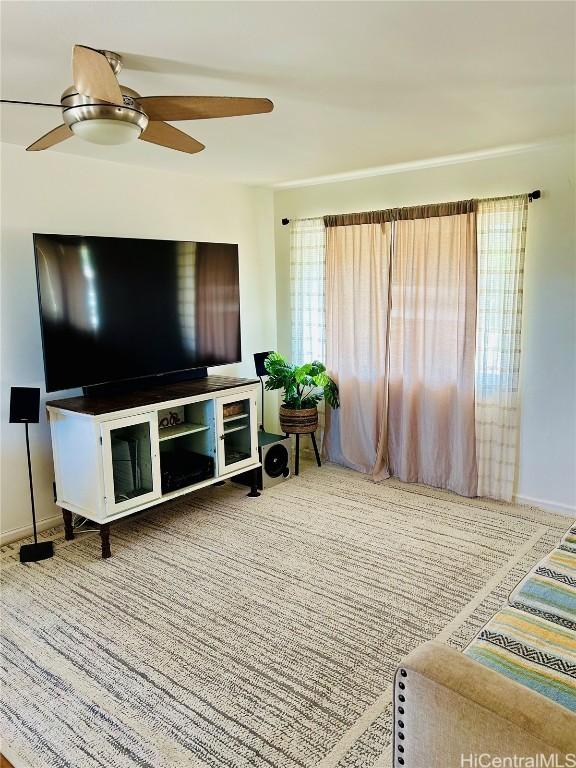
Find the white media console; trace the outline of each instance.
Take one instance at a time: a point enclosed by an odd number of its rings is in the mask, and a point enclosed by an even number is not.
[[[252,470],[254,478],[250,495],[258,496],[256,475],[259,465],[256,406],[258,381],[217,376],[165,385],[150,389],[111,395],[77,397],[47,402],[55,469],[56,502],[63,510],[66,539],[74,538],[72,512],[99,524],[102,543],[102,557],[110,557],[109,528],[111,522],[165,501]]]

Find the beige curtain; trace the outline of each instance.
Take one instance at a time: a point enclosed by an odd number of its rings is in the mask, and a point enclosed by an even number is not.
[[[474,425],[474,373],[476,306],[476,235],[475,213],[396,221],[391,276],[390,352],[389,372],[388,437],[389,467],[392,474],[407,482],[419,482],[452,490],[467,496],[476,496],[477,480]]]
[[[521,196],[324,217],[326,233],[326,324],[328,368],[340,384],[342,409],[330,413],[331,421],[324,443],[329,459],[382,478],[392,473],[404,480],[448,488],[466,496],[483,495],[505,500],[513,497],[517,458],[519,405],[518,400],[523,272],[528,200]]]
[[[386,456],[387,363],[390,249],[391,245],[391,222],[328,227],[326,255],[326,346],[327,368],[339,384],[341,405],[340,410],[327,409],[328,428],[324,438],[324,451],[330,460],[382,478],[387,477]]]
[[[510,501],[513,497],[517,459],[519,409],[518,394],[521,336],[523,271],[528,204],[527,195],[517,197],[482,200],[478,202],[478,305],[476,371],[476,446],[478,466],[478,495]]]

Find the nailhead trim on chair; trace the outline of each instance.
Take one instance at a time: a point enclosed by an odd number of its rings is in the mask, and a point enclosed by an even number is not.
[[[403,731],[405,727],[405,722],[401,719],[397,719],[395,722],[394,734],[395,732],[394,749],[396,760],[396,764],[400,766],[404,766],[405,762],[403,755],[405,749],[402,743],[397,743],[405,740],[405,735]],[[403,692],[406,690],[406,684],[402,681],[397,681],[397,688],[402,692],[398,694],[397,698],[400,703],[405,704],[406,698]],[[401,705],[397,707],[397,713],[401,716],[405,714],[405,707]],[[407,671],[404,669],[400,669],[399,672],[400,677],[407,678]]]

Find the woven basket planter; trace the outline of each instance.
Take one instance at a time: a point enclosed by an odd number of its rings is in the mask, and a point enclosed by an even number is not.
[[[279,413],[280,423],[282,431],[288,434],[307,434],[315,432],[318,427],[318,413],[317,408],[299,409],[291,409],[281,405]]]

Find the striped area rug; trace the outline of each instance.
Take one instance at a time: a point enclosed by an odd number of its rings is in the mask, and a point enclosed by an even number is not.
[[[538,510],[458,497],[451,494],[392,481],[377,484],[360,474],[330,464],[319,469],[307,465],[300,476],[251,499],[235,484],[211,488],[114,525],[111,536],[113,559],[100,560],[98,534],[84,534],[68,543],[57,533],[55,558],[25,567],[17,562],[17,546],[4,548],[2,575],[3,695],[0,710],[1,749],[17,768],[206,768],[296,768],[375,765],[386,740],[387,693],[397,662],[420,642],[437,637],[450,641],[464,628],[470,638],[483,622],[483,607],[530,556],[566,529],[566,518]]]

